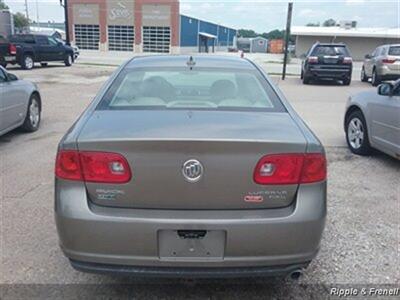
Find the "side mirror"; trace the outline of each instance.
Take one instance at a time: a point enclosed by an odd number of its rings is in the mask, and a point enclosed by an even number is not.
[[[393,88],[392,84],[388,83],[382,83],[384,84],[380,84],[377,89],[378,90],[378,94],[384,96],[392,96],[393,94]]]
[[[18,78],[15,74],[7,73],[7,77],[8,81],[17,81],[18,79]]]
[[[370,54],[366,54],[365,57],[365,59],[371,59],[372,56]]]

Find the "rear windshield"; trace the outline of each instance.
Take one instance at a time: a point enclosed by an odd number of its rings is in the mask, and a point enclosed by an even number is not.
[[[400,46],[393,46],[389,48],[389,53],[387,54],[395,56],[400,56]]]
[[[192,70],[188,68],[161,68],[131,69],[127,68],[121,72],[111,86],[100,103],[97,109],[117,109],[121,110],[132,109],[189,109],[218,110],[250,110],[285,111],[278,97],[268,82],[261,75],[258,71],[252,71],[196,68]]]
[[[349,56],[349,53],[346,47],[344,46],[317,46],[313,51],[312,55],[317,56]]]

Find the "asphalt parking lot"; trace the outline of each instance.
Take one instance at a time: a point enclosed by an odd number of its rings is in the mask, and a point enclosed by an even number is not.
[[[79,290],[79,297],[112,295],[136,298],[190,299],[295,298],[310,297],[320,292],[316,299],[328,298],[328,291],[319,285],[400,284],[400,162],[381,153],[368,157],[353,156],[346,147],[342,122],[346,100],[350,94],[374,88],[355,79],[349,87],[327,83],[303,86],[298,77],[289,77],[283,82],[277,77],[273,77],[297,111],[314,131],[326,147],[329,163],[328,216],[320,253],[297,283],[280,279],[186,281],[176,280],[142,280],[80,273],[73,270],[59,248],[53,214],[53,200],[54,162],[58,141],[90,102],[102,84],[116,67],[77,65],[68,68],[57,66],[24,71],[17,69],[11,71],[22,78],[32,80],[38,84],[42,94],[43,104],[42,124],[40,130],[32,134],[15,131],[0,137],[1,258],[0,283],[7,284],[3,289],[5,299],[32,297],[42,298],[40,293],[48,294],[54,288],[54,295],[66,297]],[[64,290],[63,294],[58,294],[57,290]],[[112,284],[101,287],[97,284]],[[114,284],[130,284],[122,286]]]

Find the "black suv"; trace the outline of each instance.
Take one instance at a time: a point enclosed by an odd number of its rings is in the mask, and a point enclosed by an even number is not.
[[[41,63],[42,66],[46,66],[48,62],[52,62],[56,61],[63,62],[67,66],[71,66],[74,60],[74,52],[72,48],[55,39],[54,37],[42,34],[16,34],[9,37],[11,43],[15,45],[17,49],[16,56],[16,61],[13,63],[18,63],[23,69],[32,69],[35,62]]]
[[[350,85],[351,81],[353,60],[347,47],[345,44],[321,43],[316,43],[311,47],[302,63],[301,78],[304,84],[308,84],[311,80],[328,79],[341,80],[344,85]]]

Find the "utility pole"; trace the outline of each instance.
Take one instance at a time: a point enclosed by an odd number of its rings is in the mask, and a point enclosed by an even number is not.
[[[28,4],[28,0],[25,0],[25,9],[26,17],[29,21],[29,13]]]
[[[69,28],[68,11],[68,0],[64,0],[64,4],[63,5],[63,0],[60,0],[60,5],[64,7],[64,12],[65,24],[66,40],[66,44],[69,45],[70,45],[70,39]]]
[[[39,9],[38,0],[36,0],[36,18],[37,26],[40,27],[39,24]]]
[[[288,5],[287,22],[286,26],[285,43],[285,48],[283,65],[282,80],[285,80],[286,74],[286,70],[288,55],[289,41],[291,29],[291,23],[293,6],[293,2],[289,2]]]

